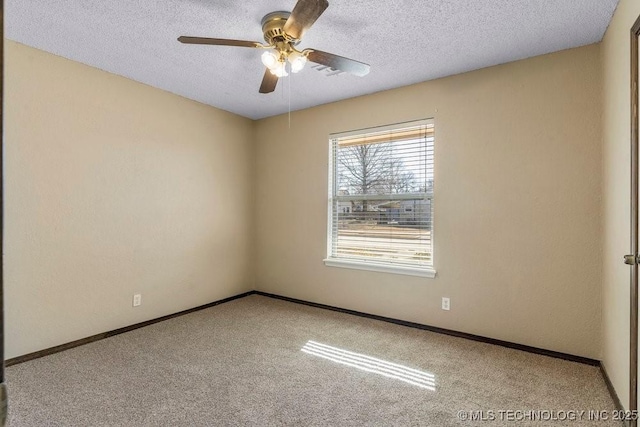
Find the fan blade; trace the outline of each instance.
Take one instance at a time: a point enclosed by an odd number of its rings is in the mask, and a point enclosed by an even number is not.
[[[312,50],[307,57],[309,61],[326,66],[358,76],[364,76],[368,74],[370,70],[370,65],[358,61],[322,51]]]
[[[299,40],[301,39],[305,31],[309,29],[329,5],[327,0],[298,0],[298,1],[285,24],[283,30],[286,34],[292,38]]]
[[[266,69],[260,88],[259,92],[264,94],[273,92],[275,89],[278,81],[278,77],[272,73],[271,73],[269,69]]]
[[[214,45],[230,46],[245,47],[255,48],[261,46],[261,44],[257,42],[239,40],[225,39],[214,38],[196,37],[182,36],[178,38],[179,42],[187,44]]]

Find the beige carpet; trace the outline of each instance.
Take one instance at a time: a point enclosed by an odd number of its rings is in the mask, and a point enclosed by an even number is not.
[[[588,421],[589,411],[615,410],[598,368],[344,314],[254,295],[173,319],[67,351],[7,368],[10,426],[150,426],[283,425],[504,426],[617,426],[621,423]],[[473,413],[495,421],[462,421],[458,411],[485,411]],[[563,420],[574,413],[556,411],[585,411],[581,421]],[[557,418],[551,421],[526,421],[532,416]]]

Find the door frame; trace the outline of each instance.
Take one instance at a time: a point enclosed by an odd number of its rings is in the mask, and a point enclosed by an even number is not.
[[[3,157],[4,149],[4,113],[3,109],[4,99],[4,0],[0,0],[0,251],[1,249],[0,258],[0,425],[4,426],[7,418],[7,408],[8,404],[7,391],[5,380],[4,349],[4,313],[3,290],[3,281],[4,273],[3,269],[4,259],[4,161]]]
[[[630,75],[631,103],[630,107],[631,119],[631,137],[630,141],[631,161],[631,203],[630,210],[631,216],[630,220],[631,252],[632,258],[630,280],[630,346],[629,369],[629,411],[637,411],[638,373],[638,263],[640,259],[638,255],[638,215],[639,181],[638,142],[638,109],[639,95],[638,91],[639,71],[639,54],[638,50],[639,46],[638,38],[640,37],[640,15],[632,26],[630,34],[630,45],[631,71]],[[633,420],[630,424],[631,427],[637,427],[637,421]]]

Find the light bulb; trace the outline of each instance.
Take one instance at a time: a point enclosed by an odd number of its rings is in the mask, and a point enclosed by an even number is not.
[[[289,55],[288,60],[291,65],[291,71],[294,73],[301,71],[304,67],[307,61],[307,60],[306,56],[301,54],[297,52],[293,52]]]
[[[288,74],[286,70],[286,62],[282,61],[282,62],[278,61],[276,65],[274,67],[270,68],[271,73],[280,78],[283,77],[288,76]]]
[[[262,62],[265,66],[271,70],[278,65],[278,58],[276,54],[274,52],[270,51],[266,51],[262,54],[261,58]]]

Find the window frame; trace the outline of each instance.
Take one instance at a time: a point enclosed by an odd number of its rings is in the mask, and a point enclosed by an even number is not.
[[[435,192],[433,187],[428,191],[416,193],[388,193],[368,196],[367,200],[383,199],[388,200],[405,200],[410,199],[415,200],[416,194],[430,201],[430,217],[431,223],[430,236],[431,264],[423,266],[400,265],[389,262],[383,262],[361,258],[342,258],[333,256],[334,230],[337,234],[337,228],[333,228],[334,213],[333,209],[334,203],[358,198],[358,196],[345,197],[338,194],[337,181],[336,177],[337,171],[336,159],[338,154],[334,152],[334,139],[388,131],[396,131],[407,128],[424,125],[431,125],[433,129],[433,150],[435,150],[435,118],[424,119],[388,125],[330,134],[328,139],[329,143],[328,181],[327,228],[327,248],[326,257],[323,261],[326,266],[387,273],[434,278],[436,277],[434,249],[434,233],[433,220]],[[435,152],[432,155],[432,161],[435,157]]]

